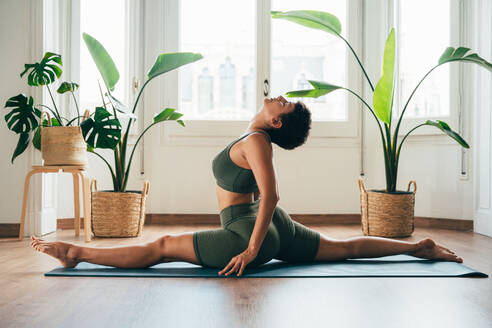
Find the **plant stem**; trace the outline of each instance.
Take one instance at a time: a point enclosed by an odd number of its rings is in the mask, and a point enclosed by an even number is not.
[[[61,126],[62,124],[61,118],[59,113],[55,102],[49,87],[50,86],[46,85],[47,88],[52,101],[56,112],[58,117],[57,118],[60,123]]]
[[[420,81],[414,89],[408,99],[399,118],[396,128],[394,132],[393,143],[393,147],[395,147],[396,146],[398,134],[400,126],[403,116],[405,113],[410,101],[417,89],[427,76],[436,68],[442,64],[439,64],[435,66],[427,73],[425,75]]]
[[[94,151],[89,151],[89,152],[94,154],[100,158],[105,162],[107,166],[110,171],[112,177],[113,183],[113,187],[116,192],[117,190],[117,184],[116,180],[115,175],[110,164],[106,161],[106,159],[99,154]]]
[[[140,140],[147,131],[149,129],[157,123],[153,123],[146,128],[144,130],[140,135],[137,140],[132,150],[128,163],[128,167],[127,167],[124,175],[125,177],[123,184],[123,188],[126,189],[126,185],[129,174],[129,172],[133,156],[136,148]]]
[[[372,91],[374,92],[374,88],[361,62],[356,54],[354,50],[347,40],[340,35],[338,35],[347,45],[355,57],[365,76],[370,86]]]
[[[75,97],[73,92],[71,90],[71,93],[73,97],[77,112],[78,125],[80,126],[80,116],[81,118],[78,105]]]

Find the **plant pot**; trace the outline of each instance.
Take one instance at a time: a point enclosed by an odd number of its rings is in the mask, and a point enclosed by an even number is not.
[[[91,227],[95,237],[136,237],[141,235],[145,219],[145,201],[149,191],[149,182],[145,180],[142,191],[128,191],[124,192],[104,191],[97,191],[97,183],[95,179],[91,181],[90,191],[91,189]]]
[[[45,127],[41,126],[41,148],[42,158],[44,161],[44,165],[72,165],[87,166],[87,158],[86,151],[87,147],[80,126],[51,126],[51,119],[48,113],[43,112],[43,114],[47,114],[48,118],[49,126]],[[41,116],[41,121],[43,120],[43,116]]]
[[[391,193],[386,192],[382,190],[371,190],[367,191],[361,178],[358,181],[360,193],[361,217],[362,230],[365,235],[385,237],[408,237],[414,232],[414,213],[415,195],[417,188],[416,183],[413,179],[409,182],[407,191],[398,191]],[[409,191],[412,185],[414,186],[414,191]]]

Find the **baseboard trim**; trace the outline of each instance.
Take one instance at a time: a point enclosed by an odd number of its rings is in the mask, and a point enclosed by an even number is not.
[[[213,225],[220,226],[220,222],[219,215],[215,214],[146,214],[145,225]],[[309,225],[360,225],[360,214],[291,214],[292,219],[302,224]],[[415,217],[414,224],[416,228],[433,228],[463,231],[473,231],[474,220],[453,219],[422,217]],[[20,223],[9,223],[7,224],[0,224],[0,237],[17,237],[19,234]],[[61,218],[57,220],[57,229],[74,229],[74,218]],[[83,230],[84,224],[83,217],[81,220],[81,227]]]

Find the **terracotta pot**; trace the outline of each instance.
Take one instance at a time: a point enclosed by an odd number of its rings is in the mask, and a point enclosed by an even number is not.
[[[390,193],[380,190],[371,190],[367,191],[362,180],[359,177],[358,181],[360,193],[361,217],[362,230],[365,235],[385,237],[410,237],[414,230],[414,213],[415,195],[417,188],[416,183],[413,179],[409,182],[407,191],[398,191]],[[414,191],[409,191],[412,185],[414,186]]]

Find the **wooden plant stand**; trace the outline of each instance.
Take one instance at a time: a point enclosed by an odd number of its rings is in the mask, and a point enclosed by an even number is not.
[[[19,240],[23,240],[25,218],[30,178],[33,175],[39,173],[58,173],[61,171],[67,173],[71,173],[73,177],[74,203],[75,221],[74,219],[75,236],[80,236],[80,208],[79,185],[79,175],[82,180],[83,205],[84,217],[84,228],[85,242],[91,242],[91,220],[90,187],[89,178],[84,166],[78,166],[72,165],[62,166],[55,165],[49,166],[37,165],[33,165],[31,171],[26,175],[24,188],[21,221],[19,235]]]

